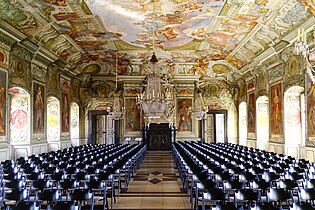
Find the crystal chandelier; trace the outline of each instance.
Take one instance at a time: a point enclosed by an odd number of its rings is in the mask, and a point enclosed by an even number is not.
[[[173,102],[171,95],[171,90],[167,89],[164,96],[162,84],[162,79],[157,75],[156,66],[157,61],[158,61],[154,53],[153,54],[150,60],[152,64],[153,73],[147,76],[147,83],[145,86],[145,90],[142,94],[138,96],[138,99],[137,104],[139,109],[143,110],[144,113],[148,120],[156,118],[160,118],[164,115],[166,111],[172,108]]]
[[[315,50],[314,48],[310,49],[310,47],[308,43],[307,42],[307,35],[304,29],[298,29],[298,40],[295,44],[296,53],[302,55],[306,63],[307,73],[309,76],[313,84],[315,84],[315,71],[311,63],[311,62],[315,61]],[[315,33],[314,36],[315,38]]]

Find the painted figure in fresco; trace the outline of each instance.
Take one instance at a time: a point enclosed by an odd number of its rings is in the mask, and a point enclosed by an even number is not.
[[[191,114],[191,110],[188,106],[185,100],[183,100],[181,104],[181,108],[179,110],[179,119],[178,130],[181,131],[191,131],[192,129]]]
[[[253,97],[249,97],[249,111],[248,126],[248,131],[250,132],[254,132],[255,128],[254,124],[255,122],[254,111],[255,113],[254,104],[254,97],[252,96]]]
[[[44,129],[43,121],[44,105],[44,101],[43,99],[41,87],[39,85],[37,92],[35,102],[35,106],[36,110],[35,115],[36,130],[38,130],[40,131]]]
[[[308,98],[308,131],[309,135],[315,134],[315,85],[314,85],[310,83],[309,85]]]
[[[276,86],[274,89],[273,106],[274,117],[273,120],[274,124],[273,122],[274,133],[278,133],[280,132],[281,120],[282,122],[281,115],[281,101],[279,95],[278,89]]]
[[[4,107],[5,103],[5,90],[3,86],[0,89],[0,133],[4,133],[5,131],[5,123],[3,119],[3,115],[5,106]]]
[[[135,103],[135,100],[130,101],[131,103],[128,108],[127,113],[127,130],[130,131],[137,131],[139,129],[138,118],[138,111],[137,107]]]
[[[69,131],[69,113],[68,104],[68,100],[66,95],[64,95],[63,100],[63,123],[64,121],[63,126],[63,132],[65,132]]]

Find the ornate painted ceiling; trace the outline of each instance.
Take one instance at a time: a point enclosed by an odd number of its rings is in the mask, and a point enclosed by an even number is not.
[[[0,0],[0,18],[13,26],[26,35],[33,42],[49,50],[68,63],[67,69],[72,72],[96,75],[113,75],[116,71],[115,67],[117,58],[119,75],[142,75],[146,73],[140,66],[147,63],[154,50],[162,64],[166,67],[168,73],[174,76],[179,75],[191,75],[210,76],[241,72],[258,57],[267,53],[270,48],[292,44],[286,37],[302,23],[315,14],[315,5],[314,0],[195,0],[63,0]]]

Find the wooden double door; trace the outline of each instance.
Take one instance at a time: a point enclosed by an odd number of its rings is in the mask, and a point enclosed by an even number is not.
[[[93,144],[114,144],[115,142],[115,122],[110,114],[106,111],[101,111],[95,110],[97,111],[89,111],[89,138],[88,143]]]
[[[202,124],[203,128],[203,139],[204,139],[206,143],[220,143],[227,142],[227,110],[219,110],[217,111],[210,111],[206,114],[206,118],[204,119]]]

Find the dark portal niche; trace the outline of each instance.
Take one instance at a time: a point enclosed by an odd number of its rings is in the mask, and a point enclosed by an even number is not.
[[[147,126],[144,131],[144,138],[147,145],[148,150],[171,150],[171,145],[172,141],[175,141],[175,130],[172,126],[171,128],[168,123],[163,123],[159,124],[151,123],[148,129]]]

